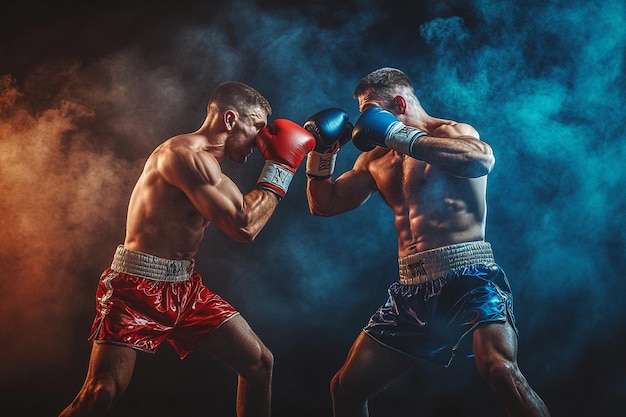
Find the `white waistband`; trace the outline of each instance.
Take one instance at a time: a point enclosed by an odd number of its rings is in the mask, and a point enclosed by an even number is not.
[[[398,259],[400,280],[400,284],[417,284],[441,278],[451,272],[463,267],[476,264],[484,264],[495,263],[495,261],[490,244],[483,241],[476,241],[451,245],[424,251],[402,257]]]
[[[189,279],[193,271],[194,265],[194,261],[188,260],[174,260],[161,258],[150,254],[129,250],[120,245],[117,248],[111,265],[111,269],[123,273],[134,275],[153,280],[175,282],[184,281]]]

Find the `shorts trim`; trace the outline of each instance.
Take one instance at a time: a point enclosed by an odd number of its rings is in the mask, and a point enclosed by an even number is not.
[[[390,345],[385,343],[377,338],[375,335],[371,334],[369,330],[367,328],[363,328],[362,331],[363,333],[379,344],[402,355],[406,357],[417,361],[420,358],[413,355],[412,355],[401,350]]]
[[[155,354],[157,350],[153,350],[143,349],[131,344],[107,339],[98,339],[94,338],[93,343],[101,345],[111,345],[125,347],[133,350],[151,354]]]
[[[157,348],[151,349],[153,350],[140,348],[135,344],[126,343],[111,339],[106,339],[93,337],[92,342],[98,344],[103,344],[119,346],[126,347],[134,350],[151,354],[155,354],[156,352]],[[226,318],[218,325],[208,333],[204,337],[200,344],[208,337],[221,327],[228,321],[236,316],[240,315],[242,314],[236,310],[233,314]],[[182,359],[187,356],[190,352],[186,352],[181,358]]]

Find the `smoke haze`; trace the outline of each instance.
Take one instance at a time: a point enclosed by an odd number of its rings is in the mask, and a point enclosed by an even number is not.
[[[624,271],[626,238],[624,100],[625,93],[626,7],[622,1],[429,1],[402,8],[373,1],[293,5],[288,2],[239,0],[231,2],[127,3],[87,6],[77,1],[57,6],[26,2],[0,6],[0,216],[0,414],[14,416],[55,415],[74,397],[83,382],[90,350],[86,341],[94,312],[94,294],[100,272],[109,265],[116,245],[123,240],[127,201],[145,160],[154,147],[173,135],[196,130],[204,119],[209,94],[221,81],[238,80],[254,86],[272,102],[273,118],[288,118],[302,124],[308,116],[326,107],[344,107],[354,123],[359,114],[352,92],[362,75],[382,66],[399,67],[411,77],[423,106],[431,115],[471,123],[494,149],[497,164],[489,179],[487,237],[512,284],[520,336],[520,367],[555,415],[613,416],[626,392],[626,379],[619,350],[626,329]],[[270,222],[252,245],[234,242],[210,226],[196,262],[206,284],[238,308],[275,355],[274,416],[330,416],[329,383],[363,324],[386,297],[386,287],[397,277],[396,239],[390,211],[377,195],[357,210],[334,218],[315,218],[307,212],[303,166]],[[115,415],[234,415],[235,374],[217,362],[198,353],[181,362],[166,345],[155,356],[139,355],[134,378]],[[372,416],[413,416],[419,411],[432,416],[502,415],[502,410],[471,366],[459,364],[459,370],[416,369],[372,401]],[[246,193],[257,179],[263,161],[256,153],[246,165],[224,164],[224,169]],[[359,152],[349,144],[338,155],[336,173],[349,169]]]

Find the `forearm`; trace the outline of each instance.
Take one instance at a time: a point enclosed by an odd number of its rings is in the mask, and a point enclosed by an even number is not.
[[[364,152],[368,152],[377,146],[393,149],[398,152],[426,162],[455,176],[471,178],[487,175],[491,170],[495,162],[492,151],[488,144],[481,142],[475,129],[469,125],[463,123],[434,119],[435,126],[429,131],[403,123],[390,112],[378,107],[371,107],[364,111],[355,125],[353,135],[353,142],[357,148]]]
[[[365,175],[359,175],[353,171],[348,171],[335,180],[329,179],[319,180],[307,179],[307,197],[311,214],[325,217],[337,215],[354,209],[366,202],[375,190],[372,182],[366,180]]]
[[[492,170],[495,163],[495,159],[491,147],[486,143],[478,140],[472,137],[440,138],[427,136],[423,136],[416,141],[412,147],[412,156],[430,164],[455,176],[466,178],[474,178],[486,175]]]
[[[234,218],[236,221],[232,223],[227,233],[235,240],[243,242],[252,242],[267,223],[273,214],[278,204],[279,199],[275,193],[267,190],[255,188],[245,195],[238,214]]]
[[[306,190],[310,213],[317,216],[328,216],[329,210],[332,200],[332,190],[333,184],[331,178],[325,179],[307,179],[307,183]]]

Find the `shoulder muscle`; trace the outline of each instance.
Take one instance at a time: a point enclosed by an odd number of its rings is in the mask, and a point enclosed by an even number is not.
[[[462,137],[471,137],[475,139],[480,139],[478,131],[470,125],[465,123],[461,123],[450,121],[449,121],[438,126],[429,133],[429,136],[436,137],[447,137],[451,138]]]
[[[158,157],[158,169],[168,183],[184,190],[190,187],[205,185],[216,185],[221,179],[222,175],[221,168],[217,160],[211,155],[205,152],[200,152],[190,149],[177,149],[165,148]]]

